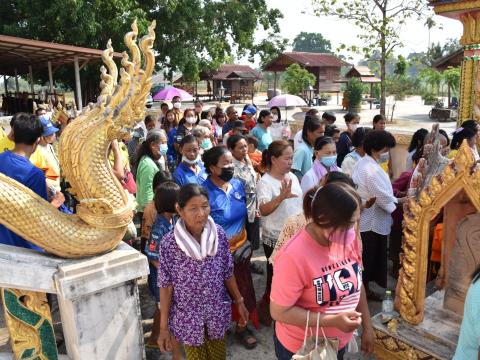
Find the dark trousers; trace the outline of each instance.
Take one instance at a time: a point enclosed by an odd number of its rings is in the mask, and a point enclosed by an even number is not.
[[[247,238],[250,242],[252,247],[252,250],[258,250],[260,246],[260,218],[256,216],[254,222],[249,222],[247,219],[245,227],[247,234]]]
[[[363,278],[363,282],[367,288],[369,282],[373,281],[383,288],[387,288],[387,235],[381,235],[371,231],[366,232],[361,232],[361,236],[363,248],[363,263],[364,267]]]
[[[267,296],[266,300],[269,302],[270,295],[272,283],[273,273],[273,265],[268,261],[272,254],[274,250],[274,248],[267,245],[263,244],[263,247],[265,255],[267,259],[267,263],[266,268],[267,266],[267,275],[265,296]]]
[[[389,240],[389,258],[393,261],[392,274],[393,277],[398,278],[399,269],[400,265],[400,260],[399,258],[401,250],[402,240],[402,228],[397,229],[392,227]]]

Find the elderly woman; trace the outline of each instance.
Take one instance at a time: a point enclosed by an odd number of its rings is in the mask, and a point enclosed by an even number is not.
[[[234,272],[240,292],[242,296],[253,323],[258,329],[258,316],[256,310],[256,300],[250,268],[250,260],[252,253],[251,246],[247,239],[245,224],[247,216],[245,189],[242,182],[233,178],[234,172],[233,155],[223,146],[217,146],[204,153],[203,158],[206,170],[209,176],[203,185],[209,195],[211,211],[211,215],[215,222],[224,229],[229,242],[234,261]],[[255,348],[257,341],[248,328],[239,322],[239,314],[234,311],[233,320],[237,322],[236,336],[247,349]]]
[[[229,243],[223,228],[216,224],[210,216],[209,196],[205,189],[198,185],[190,184],[181,188],[177,201],[176,210],[180,217],[175,226],[160,242],[158,262],[158,285],[160,289],[161,319],[158,344],[161,351],[171,351],[173,339],[183,344],[187,360],[226,360],[226,350],[225,335],[230,325],[232,299],[239,314],[239,324],[246,326],[248,315],[243,298],[238,289],[233,269],[233,260],[229,250]]]
[[[200,146],[200,155],[202,155],[206,150],[210,149],[213,145],[212,146],[211,136],[211,132],[207,127],[198,125],[192,130],[192,135],[196,137]]]

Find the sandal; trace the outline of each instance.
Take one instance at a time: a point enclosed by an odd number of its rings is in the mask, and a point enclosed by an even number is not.
[[[236,338],[238,339],[241,344],[246,348],[244,349],[250,350],[254,349],[257,345],[257,339],[256,339],[248,328],[244,328],[246,329],[239,332],[238,329],[235,333]],[[255,342],[251,342],[253,338],[254,341],[255,339]]]

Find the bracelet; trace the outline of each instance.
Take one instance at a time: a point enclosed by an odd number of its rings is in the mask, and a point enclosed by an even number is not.
[[[239,304],[244,303],[244,299],[242,296],[240,299],[236,300],[233,301],[234,304]]]

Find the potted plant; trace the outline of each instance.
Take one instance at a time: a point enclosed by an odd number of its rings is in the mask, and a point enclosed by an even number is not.
[[[359,113],[361,109],[361,103],[363,96],[363,89],[364,91],[363,85],[357,78],[351,78],[348,83],[346,89],[348,96],[348,111],[353,112]]]

